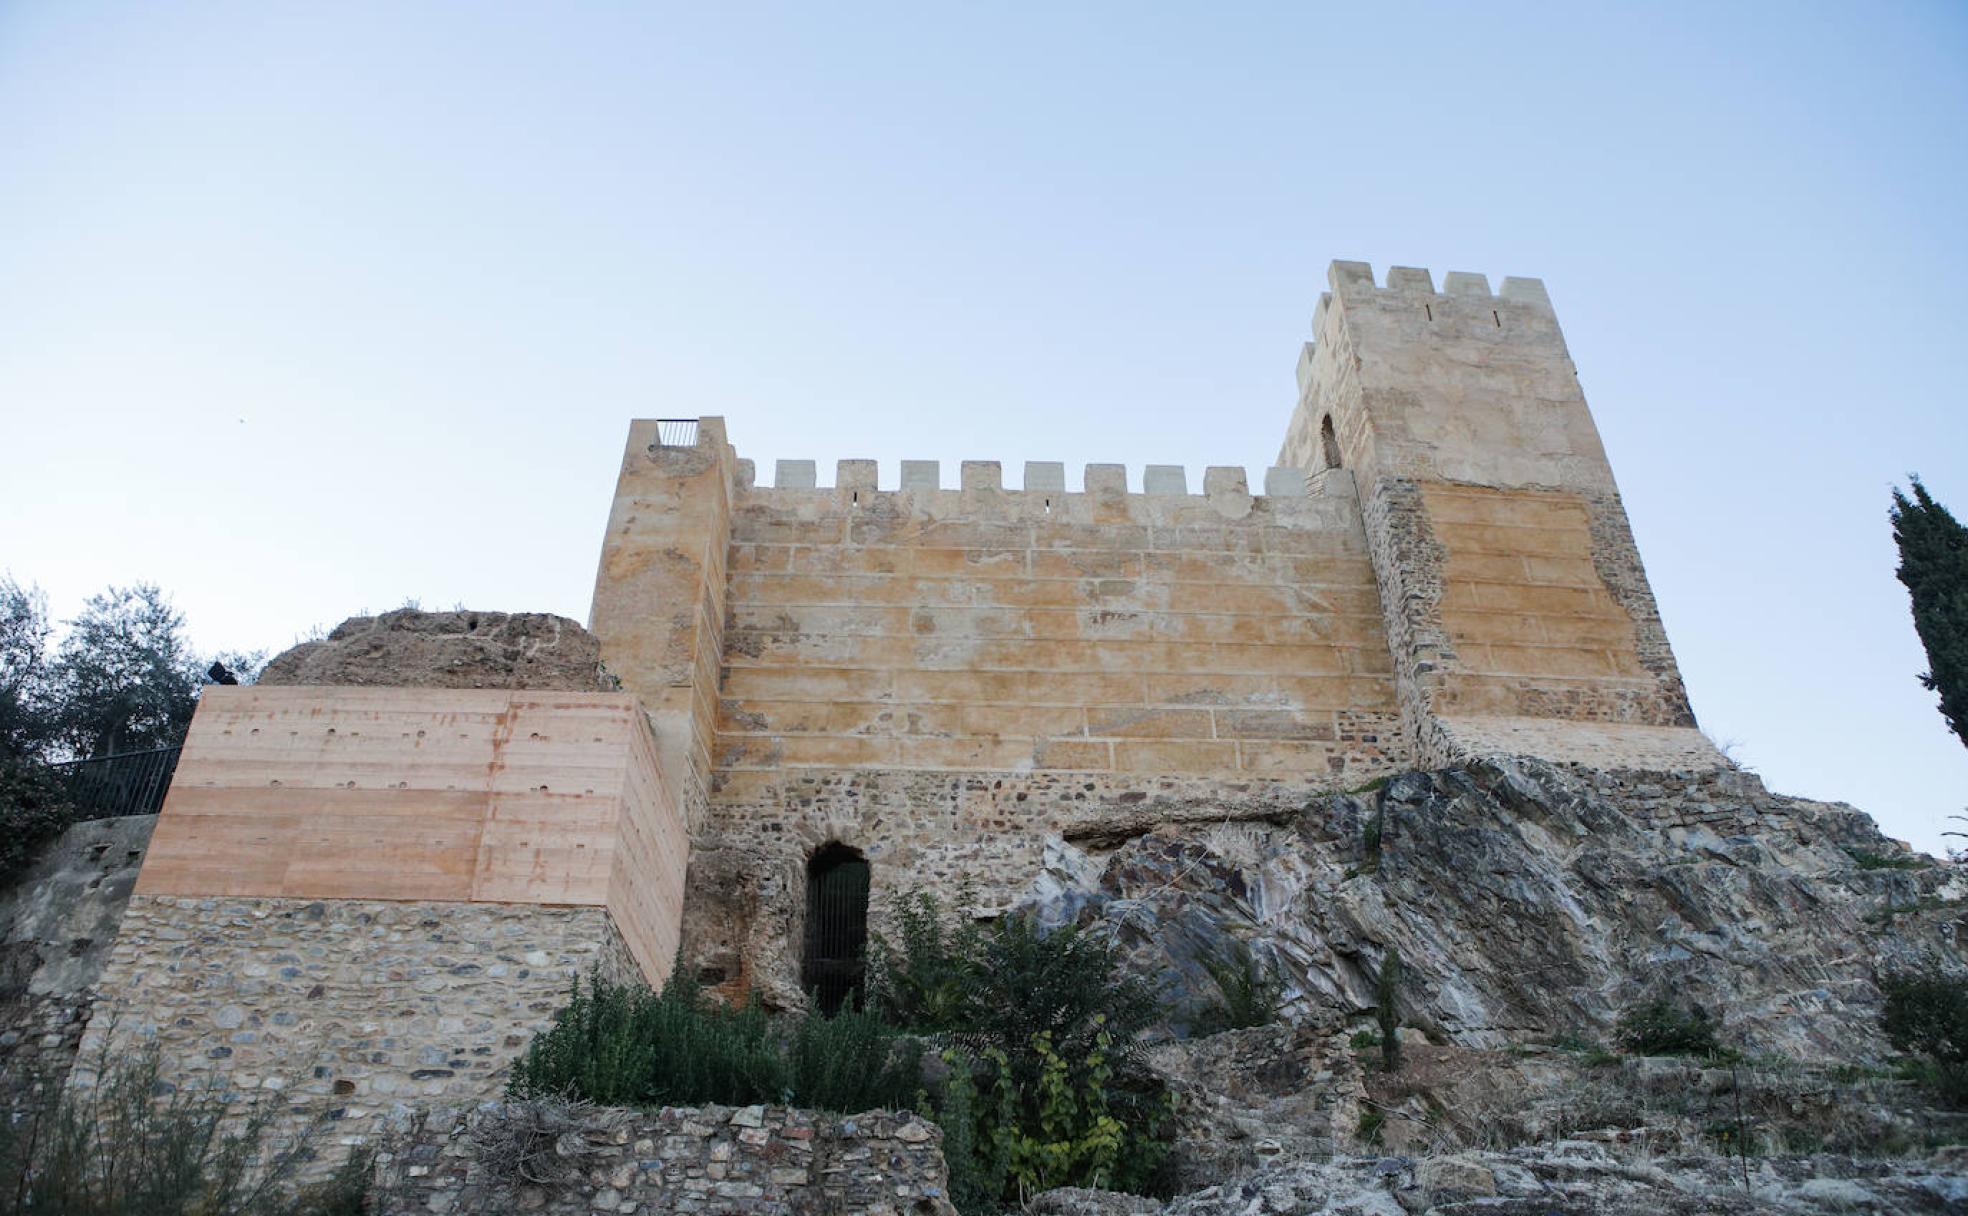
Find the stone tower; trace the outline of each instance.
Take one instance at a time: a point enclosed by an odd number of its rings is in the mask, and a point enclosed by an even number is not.
[[[1404,726],[1420,765],[1443,765],[1474,754],[1515,753],[1606,767],[1714,767],[1721,759],[1697,730],[1610,468],[1549,298],[1537,279],[1506,278],[1493,296],[1484,275],[1448,273],[1439,292],[1427,270],[1393,267],[1381,288],[1366,263],[1334,262],[1299,367],[1300,398],[1281,450],[1280,463],[1312,471],[1342,466],[1354,474],[1383,611]]]

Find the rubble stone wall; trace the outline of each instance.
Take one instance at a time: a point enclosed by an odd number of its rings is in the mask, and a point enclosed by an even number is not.
[[[685,901],[684,966],[736,999],[756,991],[770,1006],[802,1005],[798,981],[804,924],[806,862],[818,848],[833,841],[861,851],[870,864],[872,928],[885,931],[895,898],[917,892],[933,893],[946,911],[991,915],[1029,895],[1053,853],[1097,856],[1159,824],[1290,818],[1331,785],[1326,774],[1251,780],[1055,772],[987,773],[793,769],[722,774],[710,829],[695,842]],[[1358,771],[1362,780],[1406,767],[1392,749]]]
[[[511,1107],[435,1112],[380,1162],[382,1216],[419,1216],[515,1210],[563,1216],[603,1213],[834,1214],[952,1216],[939,1129],[914,1115],[876,1112],[836,1119],[785,1107],[699,1107],[638,1111],[604,1108],[581,1111],[575,1127],[533,1123],[527,1103]],[[560,1133],[537,1147],[538,1159],[517,1163],[510,1148],[520,1137],[492,1130],[552,1125]],[[532,1183],[513,1176],[521,1172],[552,1181]]]
[[[94,1062],[152,1043],[160,1049],[166,1078],[238,1093],[281,1094],[297,1123],[328,1109],[342,1144],[361,1144],[396,1103],[481,1101],[501,1094],[510,1065],[565,1001],[573,981],[596,968],[619,983],[641,976],[605,909],[471,903],[138,896],[131,900],[101,979],[102,994],[84,1037],[75,1075],[84,1081]]]

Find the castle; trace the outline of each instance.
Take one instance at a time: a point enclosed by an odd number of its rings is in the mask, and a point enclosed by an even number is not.
[[[812,461],[781,461],[765,487],[716,419],[632,423],[601,552],[590,625],[618,689],[252,686],[207,689],[106,972],[90,1041],[157,1040],[178,1069],[337,1104],[349,1128],[396,1100],[479,1099],[586,970],[659,982],[679,957],[704,982],[788,1008],[852,984],[855,948],[899,892],[932,890],[982,916],[1015,904],[1051,866],[1085,860],[1156,823],[1210,821],[1227,802],[1288,808],[1404,770],[1505,753],[1611,770],[1688,771],[1727,767],[1694,721],[1608,464],[1551,305],[1539,281],[1430,273],[1335,262],[1298,364],[1299,396],[1273,469],[1147,467],[1135,492],[1122,466],[1028,463],[1012,489],[997,462],[965,462],[952,486],[933,462],[905,462],[888,489],[873,461],[842,460],[825,488]]]

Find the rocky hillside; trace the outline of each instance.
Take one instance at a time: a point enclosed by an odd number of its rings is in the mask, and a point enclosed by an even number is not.
[[[1954,868],[1911,853],[1854,808],[1771,795],[1754,776],[1734,771],[1672,778],[1572,771],[1533,761],[1498,760],[1440,772],[1403,774],[1373,792],[1319,799],[1294,816],[1245,819],[1231,806],[1217,822],[1151,826],[1126,839],[1063,843],[1030,898],[1051,920],[1078,917],[1112,922],[1142,969],[1161,975],[1180,999],[1203,1000],[1213,987],[1199,961],[1237,939],[1280,970],[1293,1018],[1366,1016],[1375,1007],[1375,974],[1387,950],[1398,947],[1404,967],[1403,1020],[1436,1043],[1495,1049],[1575,1037],[1605,1039],[1623,1010],[1660,993],[1701,1007],[1721,1022],[1724,1040],[1737,1048],[1821,1062],[1876,1063],[1887,1049],[1877,1032],[1878,971],[1929,961],[1961,966],[1968,915],[1968,880]]]
[[[1283,985],[1281,1024],[1166,1042],[1152,1060],[1180,1096],[1175,1201],[1163,1203],[1082,1192],[1048,1194],[1033,1210],[1060,1213],[1406,1213],[1968,1211],[1961,1144],[1968,1141],[1968,1116],[1935,1108],[1931,1095],[1885,1068],[1893,1052],[1879,1029],[1881,973],[1927,964],[1962,972],[1968,884],[1957,868],[1909,852],[1851,807],[1775,796],[1744,772],[1675,776],[1583,772],[1535,762],[1497,760],[1439,772],[1403,774],[1375,790],[1318,799],[1295,814],[1226,807],[1211,821],[1191,805],[1144,806],[1128,831],[1057,844],[1027,902],[1050,920],[1109,924],[1137,967],[1160,976],[1182,1011],[1201,1011],[1219,992],[1204,963],[1248,954]],[[1655,999],[1709,1018],[1724,1054],[1706,1059],[1652,1057],[1619,1049],[1621,1017]],[[1390,1073],[1374,1045],[1377,971],[1391,949],[1404,964],[1397,997],[1404,1063]]]

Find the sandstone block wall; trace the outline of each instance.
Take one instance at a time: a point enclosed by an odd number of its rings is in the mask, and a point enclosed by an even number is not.
[[[1434,765],[1506,750],[1560,760],[1667,768],[1724,763],[1698,733],[1605,455],[1548,298],[1537,280],[1507,278],[1494,296],[1482,275],[1450,274],[1438,293],[1427,271],[1394,268],[1380,287],[1364,263],[1335,263],[1301,367],[1301,399],[1282,448],[1280,462],[1318,471],[1341,463],[1358,480],[1404,718],[1419,763]]]
[[[695,441],[682,447],[666,444],[658,420],[633,421],[613,498],[596,581],[590,627],[604,640],[603,656],[612,674],[641,699],[658,738],[659,766],[671,800],[692,830],[700,824],[710,785],[718,686],[726,615],[727,565],[736,464],[720,418],[703,418],[692,428]]]
[[[1323,774],[1340,783],[1374,766],[1397,712],[1373,574],[1349,479],[1341,474],[1298,496],[1250,496],[1239,484],[1212,494],[1131,494],[1118,487],[1080,492],[999,489],[878,491],[872,485],[814,489],[740,487],[735,510],[716,762],[721,773],[817,768],[989,771],[1065,770],[1146,774]]]
[[[381,1163],[383,1216],[399,1216],[520,1210],[556,1214],[623,1213],[811,1214],[864,1213],[870,1216],[953,1216],[938,1128],[908,1113],[870,1112],[845,1118],[827,1118],[785,1107],[705,1107],[641,1112],[606,1108],[586,1112],[580,1127],[564,1133],[537,1168],[560,1179],[546,1186],[516,1183],[487,1156],[498,1152],[499,1137],[486,1135],[487,1124],[509,1116],[501,1109],[434,1113]]]

